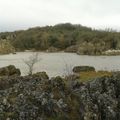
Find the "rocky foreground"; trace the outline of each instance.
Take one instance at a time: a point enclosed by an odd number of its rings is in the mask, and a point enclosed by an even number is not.
[[[41,72],[43,73],[38,73],[31,76],[27,76],[23,77],[19,76],[13,76],[5,77],[5,76],[0,78],[0,120],[119,120],[120,118],[120,73],[116,74],[111,77],[105,77],[94,79],[93,81],[85,83],[79,82],[77,82],[78,77],[71,77],[74,79],[67,79],[67,80],[60,77],[57,77],[49,79],[49,78],[45,72]]]

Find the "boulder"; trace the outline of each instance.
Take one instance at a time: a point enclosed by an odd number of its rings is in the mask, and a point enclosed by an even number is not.
[[[21,74],[20,69],[17,69],[14,65],[10,65],[5,67],[0,68],[0,76],[14,76],[15,75],[20,76]]]
[[[47,72],[38,72],[32,75],[34,77],[38,77],[42,79],[46,79],[44,80],[49,79],[49,76],[45,73]]]
[[[74,74],[75,73],[84,72],[95,71],[95,68],[91,66],[75,66],[73,69]]]

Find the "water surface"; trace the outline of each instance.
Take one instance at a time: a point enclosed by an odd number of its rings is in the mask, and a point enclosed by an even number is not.
[[[59,75],[63,76],[61,75],[69,74],[74,66],[79,65],[88,65],[93,66],[97,69],[95,70],[106,70],[111,71],[120,70],[120,56],[94,56],[78,55],[74,53],[47,53],[39,52],[39,61],[35,64],[34,68],[34,72],[46,71],[47,73],[50,77]],[[17,54],[1,55],[0,56],[0,67],[2,67],[12,64],[10,65],[14,65],[21,70],[22,74],[22,75],[26,75],[28,71],[28,67],[27,66],[24,62],[23,59],[25,60],[29,59],[29,57],[34,53],[32,52],[18,52]]]

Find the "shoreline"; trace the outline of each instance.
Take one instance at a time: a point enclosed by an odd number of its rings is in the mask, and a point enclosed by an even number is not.
[[[29,50],[25,51],[27,50],[23,51],[17,51],[14,53],[23,52],[35,52],[48,53],[71,53],[76,54],[82,56],[80,55],[87,56],[120,56],[120,53],[115,53],[117,54],[113,53],[105,54],[105,53],[97,55],[95,54],[79,54],[75,52],[67,52],[63,50],[61,51],[49,52],[45,50],[43,51],[39,51]],[[10,52],[10,54],[11,54],[11,53]]]
[[[69,53],[67,54],[71,53],[69,54],[75,54],[79,56],[104,56],[102,57],[109,56],[120,56],[120,53],[114,54],[109,53],[111,54],[104,54],[106,53],[97,55],[95,54],[88,54],[90,55],[86,54],[79,54],[75,52],[71,52],[61,51],[53,52],[41,51],[27,50],[28,51],[24,50],[26,51],[17,51],[13,53],[9,53],[3,54],[5,53],[0,53],[0,55],[10,55],[11,54],[16,55],[18,53],[28,53],[32,52],[30,53],[34,52],[33,53],[37,52],[42,53]]]

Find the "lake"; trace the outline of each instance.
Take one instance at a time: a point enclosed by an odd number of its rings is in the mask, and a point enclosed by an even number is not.
[[[39,56],[39,61],[35,64],[34,68],[34,72],[46,71],[47,73],[50,77],[59,75],[62,76],[70,73],[72,69],[74,66],[83,65],[87,65],[94,66],[96,70],[104,70],[113,71],[120,70],[120,56],[92,56],[82,55],[78,55],[74,53],[50,53],[38,52]],[[24,62],[24,60],[30,59],[28,58],[34,53],[32,52],[17,52],[17,54],[1,55],[0,56],[0,67],[2,67],[12,64],[10,65],[14,65],[21,70],[22,74],[22,75],[26,75],[28,71],[28,67],[27,66]]]

